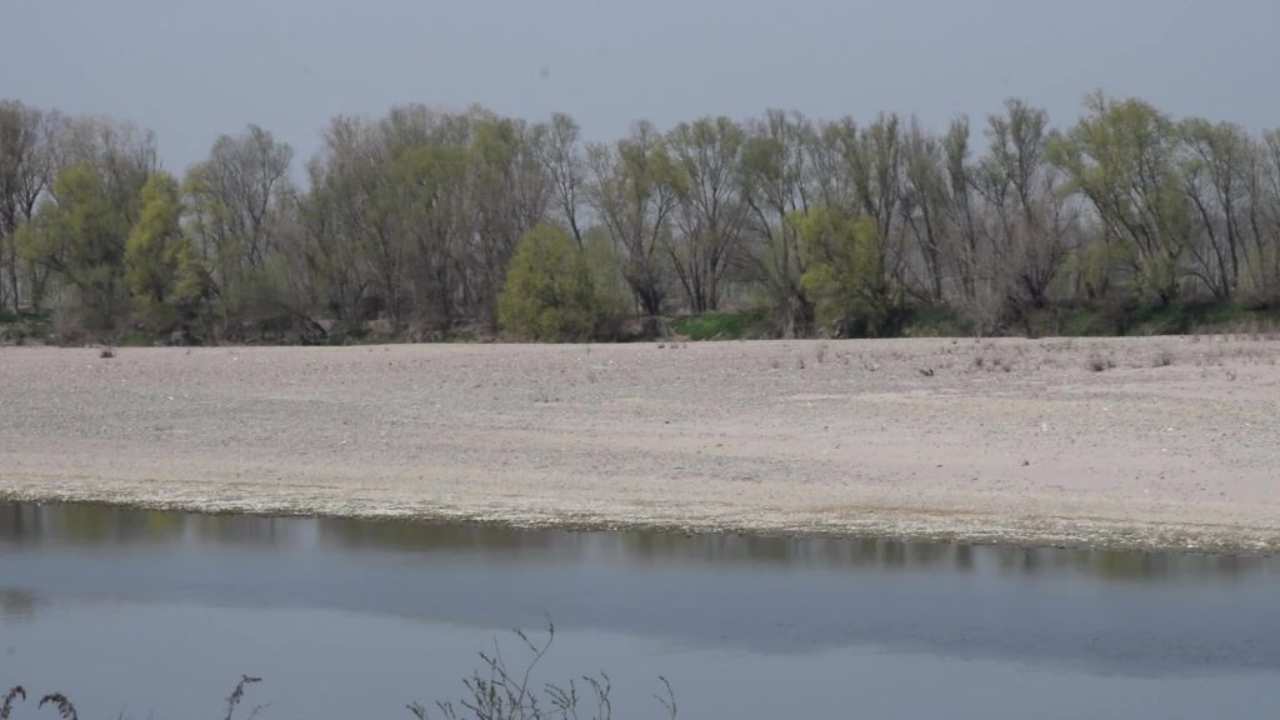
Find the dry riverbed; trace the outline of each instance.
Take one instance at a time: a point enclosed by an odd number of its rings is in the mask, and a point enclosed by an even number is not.
[[[176,509],[463,519],[533,525],[662,527],[695,530],[859,534],[980,541],[1275,552],[1280,544],[1280,339],[1240,336],[1133,339],[798,341],[568,346],[432,345],[332,348],[125,348],[106,360],[94,349],[0,348],[0,496],[27,500],[99,501]]]

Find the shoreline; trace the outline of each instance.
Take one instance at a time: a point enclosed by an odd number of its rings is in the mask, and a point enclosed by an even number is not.
[[[984,532],[962,525],[941,525],[903,520],[902,524],[914,526],[907,531],[889,521],[881,525],[872,520],[860,524],[771,526],[696,525],[563,517],[529,518],[451,513],[442,514],[372,510],[347,512],[230,503],[214,506],[158,500],[126,500],[71,496],[50,497],[0,491],[0,503],[43,505],[80,505],[124,511],[152,512],[212,516],[242,516],[272,518],[329,518],[434,525],[483,525],[519,531],[555,531],[573,533],[636,533],[692,536],[727,535],[746,537],[883,541],[916,544],[1065,549],[1082,551],[1160,553],[1248,557],[1280,556],[1280,534],[1266,528],[1251,536],[1240,532],[1247,529],[1229,526],[1153,525],[1149,527],[1084,525],[1075,520],[1062,520],[1059,529],[1033,531],[1014,527],[992,528]],[[1027,525],[1038,525],[1042,519],[1027,518]],[[1210,526],[1217,531],[1203,531]]]
[[[1280,342],[1251,339],[1144,338],[1138,339],[783,341],[619,346],[431,345],[334,348],[124,348],[111,360],[86,349],[6,348],[0,354],[0,459],[0,499],[36,502],[85,502],[176,511],[492,523],[515,527],[895,539],[911,541],[1259,555],[1280,554],[1280,389]]]

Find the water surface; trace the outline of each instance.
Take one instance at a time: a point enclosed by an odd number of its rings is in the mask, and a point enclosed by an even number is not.
[[[266,678],[252,690],[250,704],[271,703],[263,718],[407,717],[404,703],[459,695],[461,677],[477,665],[476,651],[500,642],[511,661],[521,657],[507,630],[557,624],[557,639],[538,676],[547,682],[605,669],[614,680],[622,717],[659,717],[652,695],[662,674],[674,684],[683,717],[1054,718],[1280,717],[1280,560],[1263,558],[903,543],[893,541],[517,530],[488,526],[161,513],[81,505],[38,505],[0,503],[0,686],[22,683],[40,693],[59,688],[77,700],[84,718],[214,716],[234,679],[245,672]]]

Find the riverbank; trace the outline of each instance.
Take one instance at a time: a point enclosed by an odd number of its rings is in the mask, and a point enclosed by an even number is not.
[[[606,345],[411,345],[337,348],[122,348],[110,359],[92,349],[0,348],[0,496],[26,500],[96,501],[168,509],[465,520],[539,526],[665,528],[694,531],[867,535],[984,542],[1258,552],[1280,551],[1280,342],[1260,336],[1125,339],[805,341]]]

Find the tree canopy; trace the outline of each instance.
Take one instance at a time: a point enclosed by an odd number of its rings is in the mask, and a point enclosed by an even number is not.
[[[1079,121],[1056,129],[1046,111],[1014,98],[978,123],[962,117],[936,131],[895,113],[821,120],[777,109],[740,121],[724,117],[697,118],[665,130],[643,121],[617,141],[586,143],[575,120],[561,113],[539,123],[476,108],[457,113],[404,104],[377,118],[338,116],[329,123],[321,150],[300,167],[290,146],[255,124],[216,139],[207,157],[176,178],[160,171],[156,138],[148,131],[104,117],[78,118],[12,101],[0,102],[0,307],[7,313],[57,314],[62,329],[98,334],[183,332],[191,341],[287,340],[336,342],[361,337],[420,339],[498,332],[538,340],[613,338],[625,327],[658,329],[663,316],[746,309],[766,317],[775,335],[885,335],[902,331],[902,317],[921,310],[950,312],[981,333],[1029,327],[1028,317],[1063,307],[1156,308],[1191,302],[1280,305],[1280,130],[1254,134],[1230,123],[1170,116],[1145,101],[1095,94],[1087,98]]]

